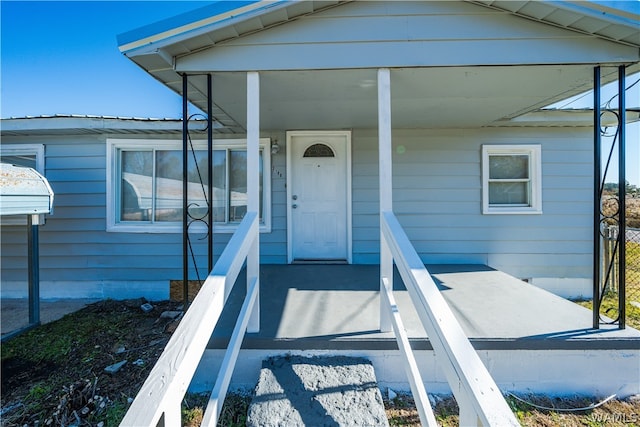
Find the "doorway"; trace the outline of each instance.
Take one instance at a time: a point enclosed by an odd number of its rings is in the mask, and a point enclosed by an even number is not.
[[[287,190],[288,254],[289,262],[351,262],[351,133],[347,131],[297,131],[287,133]]]

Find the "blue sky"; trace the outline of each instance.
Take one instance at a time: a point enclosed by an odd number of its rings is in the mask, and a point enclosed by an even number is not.
[[[1,50],[0,55],[0,118],[60,114],[82,114],[133,117],[180,117],[182,109],[180,97],[156,81],[118,51],[116,35],[210,4],[210,1],[11,1],[1,0],[0,5]],[[628,137],[627,176],[631,183],[640,185],[640,123],[629,127]],[[627,95],[628,106],[637,106],[640,102],[640,83]],[[587,96],[569,105],[570,108],[591,107],[591,97]],[[603,100],[607,99],[613,92],[608,89],[603,92]],[[628,79],[628,85],[640,76],[636,75]]]
[[[32,115],[79,114],[149,117],[180,117],[182,109],[180,97],[156,81],[120,53],[117,46],[116,36],[127,31],[204,6],[211,2],[195,1],[71,1],[2,1],[0,5],[1,23],[1,93],[0,116],[4,118]]]

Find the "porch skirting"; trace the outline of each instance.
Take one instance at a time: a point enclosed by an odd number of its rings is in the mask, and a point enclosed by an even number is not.
[[[553,396],[578,395],[604,397],[614,394],[620,399],[640,393],[639,375],[640,355],[638,350],[480,350],[479,354],[502,393],[510,392],[518,394],[543,394]],[[405,371],[402,357],[398,350],[241,350],[231,382],[231,390],[250,390],[255,387],[262,361],[268,357],[285,354],[311,356],[340,355],[354,357],[364,357],[372,362],[381,389],[391,388],[395,391],[409,391],[410,387]],[[433,351],[419,350],[415,354],[427,392],[431,394],[451,394],[451,390],[437,362]],[[210,373],[218,371],[225,350],[211,349],[205,352],[190,388],[194,392],[210,391],[216,379]]]

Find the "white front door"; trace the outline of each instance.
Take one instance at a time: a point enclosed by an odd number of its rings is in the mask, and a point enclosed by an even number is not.
[[[338,260],[350,261],[350,132],[291,132],[287,134],[288,168],[287,190],[289,221],[289,261],[329,261]]]

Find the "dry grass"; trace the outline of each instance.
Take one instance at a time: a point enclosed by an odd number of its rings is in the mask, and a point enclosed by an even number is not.
[[[611,400],[596,408],[588,410],[575,410],[596,405],[599,400],[582,397],[551,398],[546,396],[526,396],[522,399],[532,404],[528,404],[512,396],[507,396],[507,402],[523,427],[554,427],[558,426],[569,427],[600,426],[605,427],[630,427],[640,425],[640,399]],[[412,397],[408,394],[400,393],[392,400],[385,399],[386,414],[391,426],[421,427],[419,415]],[[247,394],[229,393],[225,400],[219,426],[244,427],[251,396]],[[442,427],[459,427],[458,405],[452,396],[431,395],[433,408],[438,424]],[[202,409],[206,403],[206,395],[189,394],[183,403],[183,425],[189,427],[199,426],[202,418]],[[557,410],[542,410],[531,405],[554,408]]]
[[[627,227],[634,228],[640,228],[640,198],[636,197],[627,197],[625,200],[626,207],[625,211],[626,215],[626,221]],[[618,203],[616,197],[610,194],[608,195],[604,195],[602,201],[602,208],[603,212],[607,217],[611,217],[615,215],[618,209]]]
[[[595,400],[582,397],[566,398],[553,398],[542,396],[527,396],[523,399],[534,405],[555,408],[557,410],[542,410],[510,396],[506,400],[522,426],[527,427],[582,427],[586,426],[627,427],[640,425],[640,399],[612,400],[594,409],[578,411],[573,409],[588,407],[599,402]],[[387,415],[391,426],[420,426],[420,420],[413,399],[408,395],[400,394],[391,401],[386,401]],[[459,425],[457,404],[452,397],[436,397],[434,412],[439,425],[443,427],[455,427]]]

